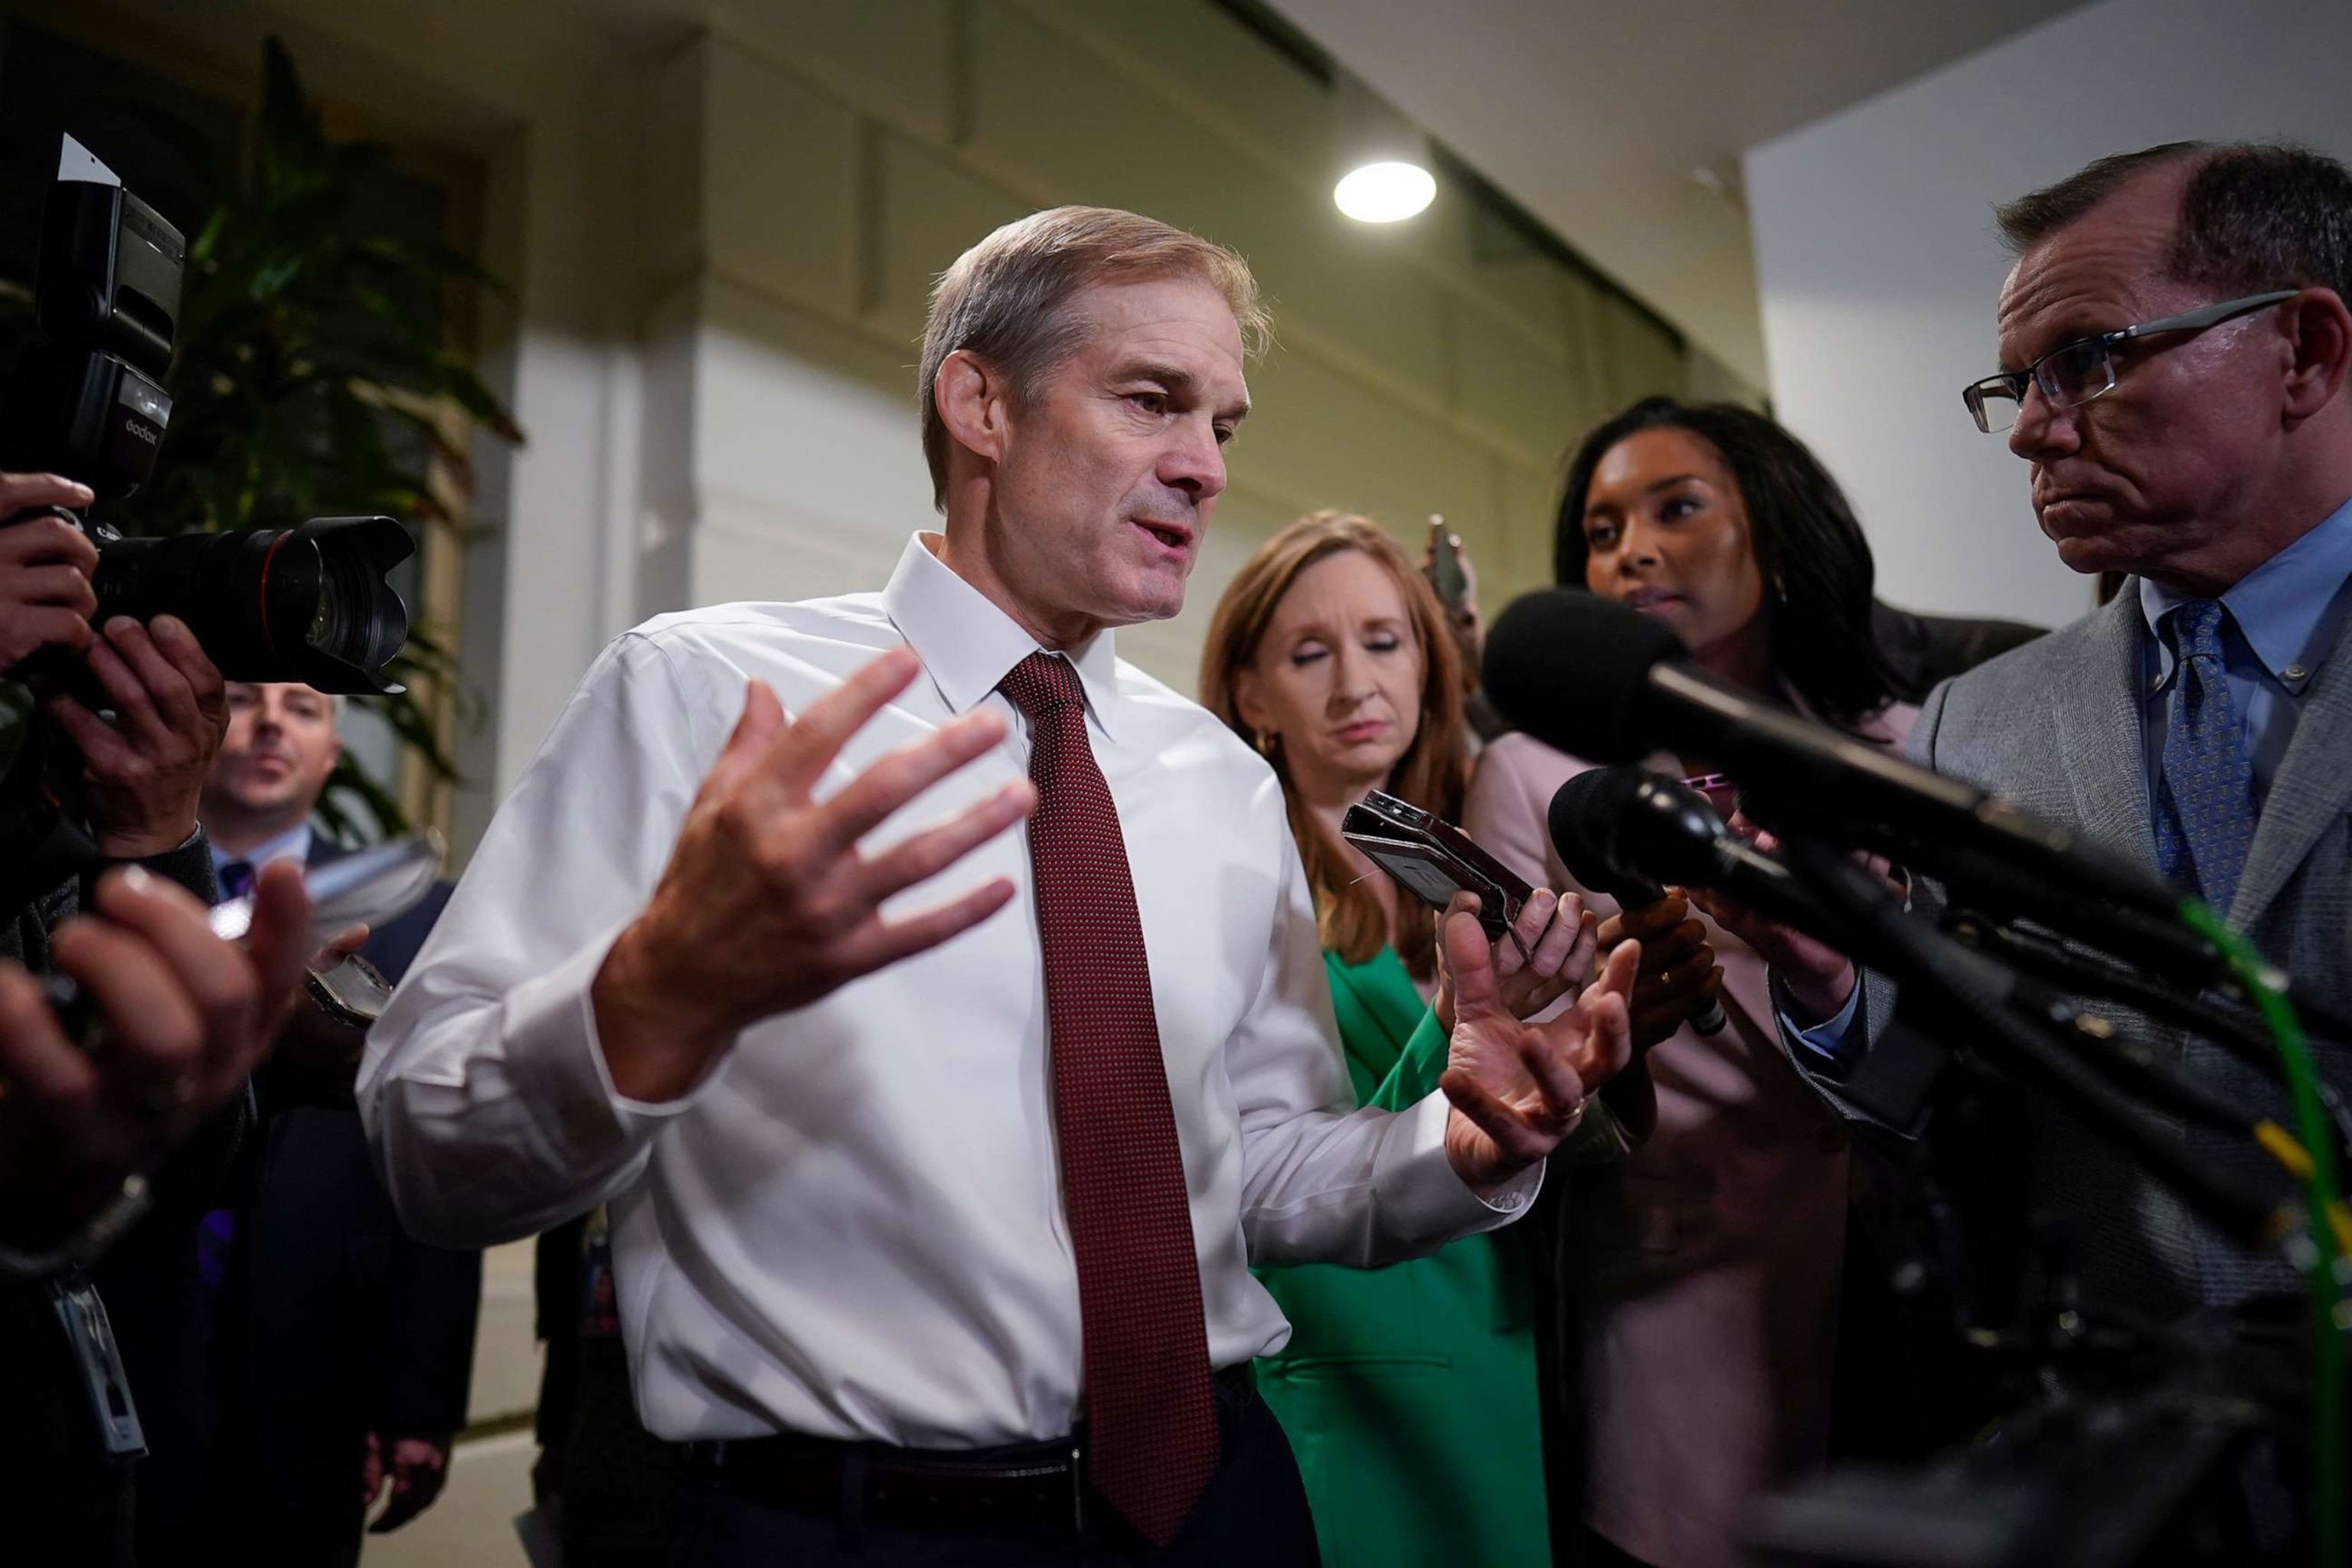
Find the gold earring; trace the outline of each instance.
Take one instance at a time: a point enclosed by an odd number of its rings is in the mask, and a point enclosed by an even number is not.
[[[1255,731],[1254,742],[1255,748],[1262,756],[1271,759],[1276,745],[1278,740],[1278,735],[1268,730],[1259,730]]]

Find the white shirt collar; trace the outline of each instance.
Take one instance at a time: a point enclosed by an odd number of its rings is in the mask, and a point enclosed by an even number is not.
[[[942,535],[919,531],[910,539],[882,595],[885,612],[919,658],[950,710],[961,715],[985,699],[1020,661],[1041,647],[1033,637],[993,602],[938,559]],[[1059,650],[1078,673],[1091,716],[1107,739],[1117,740],[1119,705],[1114,633],[1107,628],[1080,647]]]

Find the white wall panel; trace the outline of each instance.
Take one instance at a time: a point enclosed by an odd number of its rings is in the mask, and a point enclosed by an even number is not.
[[[1750,152],[1746,170],[1774,411],[1813,446],[1850,490],[1873,541],[1885,597],[1915,607],[2063,623],[2089,607],[2090,584],[2059,564],[2028,505],[2027,466],[1974,426],[1959,402],[1961,385],[1997,368],[1991,311],[2009,262],[1990,221],[1994,205],[2060,178],[2098,156],[2174,140],[2292,137],[2352,158],[2352,7],[2338,0],[2105,0]]]

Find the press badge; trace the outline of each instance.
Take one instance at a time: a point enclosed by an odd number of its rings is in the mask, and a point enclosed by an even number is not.
[[[144,1457],[148,1451],[125,1370],[102,1302],[89,1279],[77,1272],[49,1282],[52,1303],[71,1348],[94,1416],[104,1452],[110,1460],[126,1463]]]

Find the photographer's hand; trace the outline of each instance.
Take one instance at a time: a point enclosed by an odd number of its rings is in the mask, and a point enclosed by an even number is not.
[[[668,865],[646,910],[615,941],[590,988],[597,1035],[615,1089],[635,1100],[661,1101],[683,1095],[744,1028],[770,1016],[815,1001],[845,983],[948,940],[998,910],[1013,894],[1011,880],[998,877],[945,903],[887,921],[879,911],[885,900],[935,875],[1030,813],[1036,795],[1026,778],[1012,781],[949,818],[868,858],[857,841],[924,790],[998,745],[1007,733],[1004,717],[990,709],[970,713],[890,753],[822,803],[812,794],[844,744],[920,671],[917,658],[903,648],[876,658],[794,719],[787,719],[770,687],[750,681],[741,719],[690,806]]]
[[[110,871],[98,884],[95,913],[77,917],[59,927],[51,948],[58,969],[80,984],[106,1024],[102,1037],[86,1052],[67,1038],[37,983],[14,963],[0,962],[0,1213],[7,1215],[11,1241],[47,1245],[71,1230],[126,1176],[151,1168],[238,1088],[268,1047],[295,996],[310,946],[309,909],[299,868],[280,863],[265,868],[257,885],[253,926],[243,950],[212,935],[203,906],[185,891],[134,867]]]
[[[83,754],[89,821],[101,852],[114,859],[137,859],[167,852],[186,842],[195,829],[198,796],[228,721],[224,679],[184,623],[171,616],[158,616],[148,627],[124,616],[110,619],[87,655],[87,663],[117,716],[111,726],[70,696],[55,695],[46,707]]]
[[[98,608],[92,580],[98,566],[98,547],[81,530],[62,518],[47,515],[0,526],[0,673],[5,673],[44,647],[59,646],[78,653],[90,646],[95,635],[87,619]],[[84,507],[92,501],[87,488],[52,475],[0,474],[0,520],[39,507]]]

